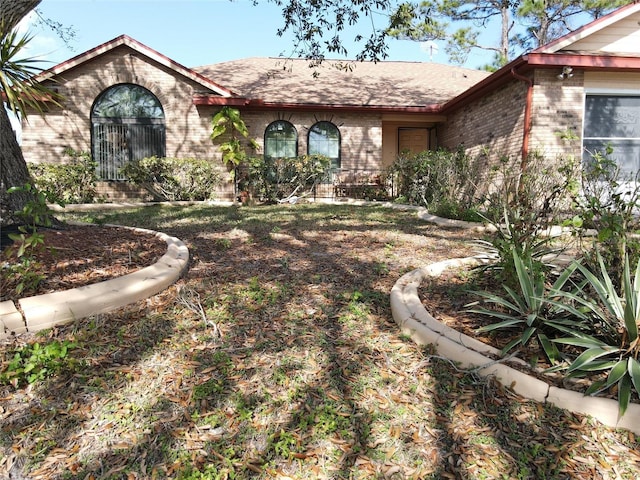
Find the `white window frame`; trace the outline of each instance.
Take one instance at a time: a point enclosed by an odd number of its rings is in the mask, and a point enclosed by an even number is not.
[[[586,155],[585,140],[592,140],[605,139],[615,141],[626,141],[637,142],[640,146],[640,137],[585,137],[586,117],[587,110],[586,107],[587,97],[598,96],[615,96],[640,97],[640,89],[625,89],[603,88],[585,88],[583,100],[583,109],[581,139],[581,149],[583,162]],[[640,161],[639,159],[638,169],[640,172]],[[615,159],[615,152],[614,150],[613,158]]]

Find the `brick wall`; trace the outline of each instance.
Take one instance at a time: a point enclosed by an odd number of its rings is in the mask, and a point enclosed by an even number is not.
[[[382,166],[382,123],[379,115],[317,112],[283,112],[275,111],[271,112],[246,110],[240,112],[250,132],[251,136],[257,140],[261,148],[259,153],[263,153],[264,141],[264,133],[268,125],[277,120],[284,120],[289,122],[296,128],[298,135],[298,154],[302,155],[307,153],[309,129],[316,123],[320,121],[327,121],[333,123],[339,129],[341,138],[341,167],[347,169],[376,169]]]
[[[559,157],[566,158],[570,156],[580,157],[584,102],[584,71],[573,71],[573,77],[563,80],[557,79],[560,69],[548,69],[546,70],[536,70],[533,97],[533,110],[530,140],[530,151],[537,151],[541,153],[547,158],[553,160]],[[568,133],[577,138],[570,141],[566,139]]]
[[[461,108],[449,116],[447,121],[439,131],[440,144],[448,148],[455,148],[462,144],[470,155],[476,156],[483,152],[489,152],[489,163],[495,163],[501,156],[516,159],[521,157],[524,128],[524,119],[527,89],[526,82],[515,80],[480,99]],[[529,152],[540,152],[545,158],[554,160],[559,156],[580,156],[580,140],[567,141],[564,137],[569,133],[580,138],[582,125],[584,86],[583,72],[577,71],[572,78],[561,81],[557,78],[559,69],[537,70],[531,77],[534,83],[532,105],[532,119],[529,142]]]
[[[63,150],[68,147],[78,151],[91,151],[90,115],[93,102],[106,89],[119,83],[131,83],[145,87],[158,98],[164,110],[166,127],[166,154],[170,157],[190,157],[210,159],[220,165],[220,170],[227,178],[221,192],[222,197],[229,195],[229,181],[218,150],[209,137],[211,130],[211,116],[201,111],[192,104],[193,91],[202,90],[202,86],[159,64],[152,62],[125,46],[121,46],[89,62],[63,73],[57,83],[60,93],[64,96],[63,109],[54,107],[43,116],[33,113],[23,123],[22,147],[26,162],[48,162],[55,163],[65,161]],[[108,183],[103,185],[105,192],[115,199],[130,191],[123,187],[109,189]]]
[[[463,144],[469,155],[475,156],[484,151],[490,151],[493,159],[502,156],[520,156],[522,145],[524,114],[524,108],[526,100],[526,83],[519,81],[514,81],[482,98],[464,106],[448,116],[447,121],[438,131],[439,144],[452,150]]]
[[[145,87],[158,98],[164,110],[166,126],[166,155],[172,157],[186,157],[207,158],[219,165],[224,180],[218,193],[220,198],[229,199],[233,198],[233,184],[227,168],[223,165],[220,152],[210,139],[212,117],[219,108],[192,105],[192,94],[204,87],[159,64],[152,62],[125,46],[121,46],[91,61],[64,73],[58,84],[59,91],[64,97],[63,108],[52,108],[44,117],[33,113],[23,125],[23,152],[28,162],[65,162],[63,151],[69,147],[77,151],[91,151],[90,116],[93,102],[106,89],[119,83],[131,83]],[[376,114],[339,114],[323,112],[271,112],[246,110],[241,112],[252,136],[262,147],[265,128],[273,121],[280,119],[289,120],[298,130],[299,154],[306,154],[308,129],[317,121],[329,121],[337,126],[341,135],[341,159],[343,168],[381,168],[382,136],[381,117]],[[100,191],[111,199],[121,199],[129,195],[137,196],[134,189],[112,182],[102,182]]]

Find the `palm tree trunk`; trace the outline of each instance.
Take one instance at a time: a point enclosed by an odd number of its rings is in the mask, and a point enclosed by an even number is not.
[[[28,183],[32,183],[22,152],[12,128],[8,115],[4,107],[4,103],[0,101],[0,227],[20,222],[20,219],[16,218],[15,212],[20,210],[32,199],[32,195],[25,192],[7,193],[8,189],[15,186],[22,186]],[[5,33],[10,31],[31,11],[40,4],[42,0],[0,0],[0,33],[3,39]]]
[[[33,183],[21,150],[14,133],[6,110],[3,105],[0,109],[0,226],[15,224],[24,221],[15,216],[15,212],[20,211],[33,197],[29,192],[21,192],[7,193],[9,188]]]
[[[26,15],[40,4],[42,0],[0,0],[0,30],[7,32],[12,30]]]

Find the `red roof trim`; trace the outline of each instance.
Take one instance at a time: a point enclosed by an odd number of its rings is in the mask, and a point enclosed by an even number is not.
[[[224,96],[231,96],[235,94],[226,88],[212,81],[206,77],[190,69],[149,47],[126,35],[122,35],[113,39],[76,56],[53,67],[48,69],[36,76],[35,80],[39,82],[49,79],[54,76],[59,75],[65,72],[97,57],[117,47],[124,45],[157,62],[217,93]]]
[[[315,104],[306,104],[275,102],[265,102],[259,99],[252,99],[237,97],[228,98],[202,95],[195,95],[193,98],[193,105],[224,106],[239,106],[249,108],[289,110],[344,110],[361,112],[398,113],[404,113],[419,114],[432,113],[436,114],[440,112],[441,105],[437,104],[415,107],[402,107],[371,105]]]
[[[584,68],[589,70],[602,69],[608,69],[620,71],[638,71],[640,68],[640,56],[623,56],[571,53],[555,53],[551,54],[539,53],[531,53],[526,56],[528,65],[532,67],[546,67],[567,66]]]
[[[526,57],[521,56],[511,62],[489,76],[479,82],[461,94],[445,103],[441,108],[442,113],[446,113],[482,97],[488,92],[497,88],[513,80],[512,70],[517,71],[520,73],[527,67]]]
[[[513,80],[512,70],[522,74],[537,68],[553,68],[567,66],[591,70],[640,71],[640,56],[593,55],[574,53],[533,53],[521,56],[443,105],[440,111],[447,113],[479,98],[491,91]]]

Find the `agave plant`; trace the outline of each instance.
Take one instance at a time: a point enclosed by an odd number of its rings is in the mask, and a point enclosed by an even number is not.
[[[552,340],[556,343],[572,345],[586,349],[571,362],[567,370],[570,377],[585,377],[600,372],[607,377],[594,381],[585,393],[591,396],[616,386],[618,394],[619,414],[623,415],[629,404],[633,388],[640,394],[640,363],[638,359],[640,352],[639,326],[640,320],[640,262],[636,265],[635,273],[632,278],[628,257],[625,257],[622,279],[622,291],[619,295],[603,261],[602,256],[598,253],[597,258],[600,270],[598,277],[583,265],[576,265],[587,281],[586,288],[577,292],[563,292],[565,299],[570,301],[555,304],[581,321],[592,323],[595,327],[594,336],[572,331],[569,336]]]
[[[562,358],[556,345],[551,339],[567,331],[584,331],[585,327],[584,323],[566,314],[557,302],[563,290],[578,267],[579,263],[573,263],[560,274],[552,285],[548,285],[544,275],[533,267],[533,261],[529,255],[523,259],[517,252],[513,251],[513,262],[519,285],[519,292],[507,285],[502,285],[507,295],[503,296],[489,292],[476,292],[486,303],[493,304],[497,309],[471,308],[470,312],[486,315],[499,319],[501,321],[479,328],[478,332],[489,332],[505,329],[521,329],[520,334],[506,345],[502,351],[503,355],[519,345],[525,346],[533,337],[537,340],[549,361],[554,364]]]

